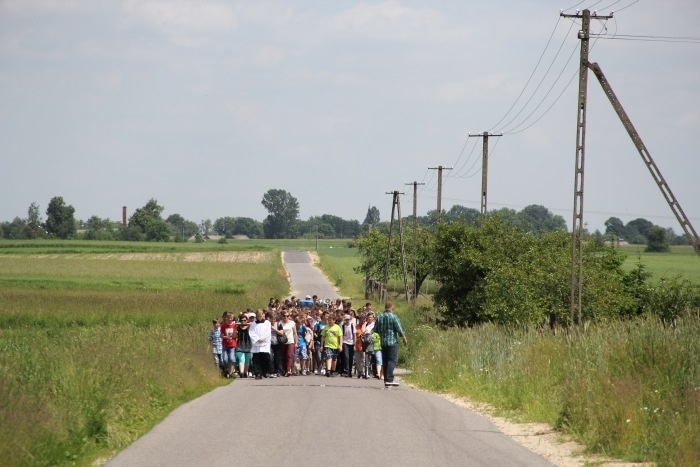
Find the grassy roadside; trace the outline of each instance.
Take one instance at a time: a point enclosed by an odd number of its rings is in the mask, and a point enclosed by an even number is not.
[[[407,380],[420,387],[438,392],[455,394],[496,407],[500,414],[522,421],[545,422],[563,432],[571,434],[591,451],[631,461],[652,461],[662,465],[700,465],[700,397],[700,319],[697,315],[685,316],[672,327],[664,325],[652,317],[631,321],[588,326],[579,333],[553,333],[534,327],[516,328],[488,325],[467,329],[438,330],[422,318],[420,308],[414,313],[413,307],[397,300],[399,313],[411,343],[407,351],[400,352],[401,363],[412,371]],[[351,271],[354,264],[348,252],[325,251],[321,251],[321,267],[332,265],[334,277],[343,277],[340,291],[350,296],[358,292],[354,285],[362,278]],[[655,264],[673,261],[654,255]],[[688,256],[680,261],[697,260],[694,256]]]
[[[0,247],[0,384],[0,457],[2,465],[87,465],[99,457],[107,457],[129,445],[179,405],[223,384],[206,349],[211,320],[226,310],[239,311],[248,306],[264,305],[270,296],[285,296],[288,287],[279,256],[271,250],[257,251],[237,256],[237,262],[206,261],[222,252],[222,246],[184,244],[138,245],[122,244],[100,245],[92,241],[63,247],[52,242],[24,246],[8,255],[4,241]],[[133,253],[168,252],[172,256],[133,257]],[[207,253],[193,261],[190,253]],[[234,254],[236,249],[225,245],[224,250]]]

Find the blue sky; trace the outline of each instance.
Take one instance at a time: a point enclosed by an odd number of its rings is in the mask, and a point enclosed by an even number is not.
[[[164,216],[177,213],[193,221],[239,215],[262,220],[267,213],[260,202],[268,188],[286,189],[299,200],[302,219],[327,213],[362,221],[370,204],[378,208],[384,221],[390,217],[392,190],[404,191],[402,214],[412,210],[412,188],[404,183],[423,182],[418,199],[419,215],[437,206],[436,166],[455,167],[443,175],[443,209],[457,204],[480,209],[481,140],[467,135],[489,130],[506,134],[490,141],[488,208],[520,208],[541,203],[571,224],[575,160],[578,23],[558,15],[587,7],[604,15],[616,10],[613,21],[593,21],[593,31],[614,39],[595,39],[590,58],[601,66],[666,179],[696,229],[700,228],[700,190],[696,135],[700,129],[700,42],[622,40],[622,35],[700,38],[700,3],[694,0],[484,1],[328,1],[240,2],[173,0],[0,0],[0,221],[26,216],[29,205],[37,201],[43,214],[52,196],[62,196],[82,220],[94,215],[119,221],[123,205],[131,212],[153,198],[165,207]],[[589,83],[584,220],[590,230],[603,229],[604,220],[614,215],[627,222],[640,216],[681,233],[676,220],[592,74]]]

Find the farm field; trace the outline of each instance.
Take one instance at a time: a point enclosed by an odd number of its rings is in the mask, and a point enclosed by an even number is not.
[[[652,280],[657,280],[662,277],[669,277],[680,275],[689,280],[695,283],[700,283],[700,258],[695,252],[691,246],[672,246],[670,253],[648,253],[644,252],[644,246],[629,245],[620,248],[628,257],[625,263],[625,268],[632,269],[640,260],[647,270],[653,274]]]
[[[0,456],[3,465],[33,465],[88,464],[98,457],[107,457],[128,445],[176,407],[226,382],[219,377],[207,348],[207,335],[213,319],[225,311],[240,311],[248,306],[264,306],[270,296],[284,297],[289,289],[278,252],[272,248],[242,248],[229,245],[185,244],[145,244],[81,242],[23,242],[24,246],[0,242],[0,440]]]

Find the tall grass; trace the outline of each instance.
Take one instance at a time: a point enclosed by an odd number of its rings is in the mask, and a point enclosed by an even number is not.
[[[335,286],[339,288],[343,297],[349,297],[358,302],[364,297],[364,277],[354,272],[353,268],[359,264],[357,257],[357,250],[353,248],[340,247],[325,249],[319,251],[320,267]]]
[[[263,306],[270,296],[285,296],[288,287],[278,254],[255,255],[258,262],[229,263],[209,261],[220,250],[204,251],[195,246],[188,250],[180,245],[172,254],[178,255],[193,251],[205,253],[198,262],[169,259],[133,260],[118,256],[134,252],[109,249],[110,256],[94,252],[89,242],[83,242],[91,250],[59,254],[0,255],[0,441],[0,457],[2,465],[39,465],[86,464],[99,456],[107,456],[127,446],[180,404],[223,384],[206,349],[211,319],[220,316],[223,310],[241,311],[248,306]]]
[[[700,465],[700,352],[700,317],[696,314],[685,315],[671,326],[665,325],[654,316],[589,326],[575,332],[554,334],[550,330],[536,327],[505,327],[488,324],[470,329],[440,329],[430,325],[429,310],[399,301],[396,307],[409,338],[409,347],[399,352],[400,363],[412,371],[407,380],[421,387],[440,392],[447,392],[490,403],[502,414],[526,421],[546,422],[564,432],[572,434],[590,450],[633,461],[653,461],[663,465]],[[346,268],[345,273],[333,272],[351,282],[362,278],[352,272],[353,263],[347,255],[340,262],[321,254],[321,267]]]
[[[410,330],[413,334],[422,333],[420,346],[414,346],[409,364],[413,371],[409,379],[420,386],[442,392],[450,392],[492,404],[504,413],[530,421],[543,421],[574,435],[591,450],[635,461],[651,461],[674,465],[699,465],[700,457],[700,363],[697,358],[700,347],[700,318],[696,315],[686,315],[673,326],[665,326],[654,317],[592,326],[579,333],[557,335],[535,328],[515,329],[486,325],[470,329],[452,329],[443,331],[426,327]]]

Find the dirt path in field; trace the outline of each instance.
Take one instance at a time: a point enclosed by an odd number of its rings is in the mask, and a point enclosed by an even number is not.
[[[82,255],[64,254],[36,255],[31,255],[32,258],[46,259],[47,258],[72,258],[127,261],[163,261],[186,262],[243,263],[261,263],[271,261],[272,255],[270,252],[253,251],[224,251],[222,252],[186,252],[164,253],[115,253]]]

